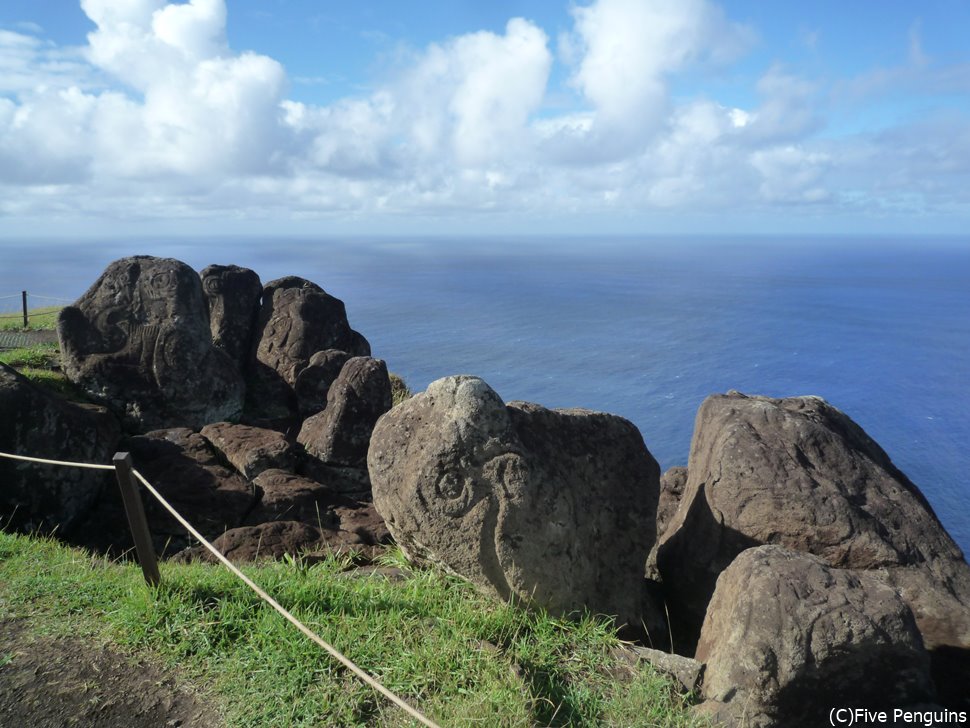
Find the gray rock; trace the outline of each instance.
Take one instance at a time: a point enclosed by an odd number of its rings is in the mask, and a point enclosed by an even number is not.
[[[647,560],[646,574],[650,579],[659,580],[660,574],[657,565],[657,554],[660,540],[678,508],[686,486],[687,476],[687,467],[672,467],[662,474],[660,481],[660,491],[656,522],[657,543],[652,548]]]
[[[290,469],[295,465],[296,459],[291,446],[282,434],[277,431],[238,424],[222,422],[207,425],[199,432],[231,466],[247,479],[251,480],[263,471],[271,468]]]
[[[872,570],[898,588],[916,617],[928,649],[945,646],[970,649],[970,568],[918,489],[895,467],[885,453],[852,419],[817,397],[774,399],[733,394],[709,396],[698,412],[690,456],[687,487],[680,506],[660,544],[658,563],[675,610],[690,613],[700,623],[718,575],[743,549],[760,544],[778,544],[797,551],[815,554],[832,567]]]
[[[272,281],[264,287],[254,336],[254,357],[251,399],[253,407],[269,416],[286,415],[296,408],[293,388],[301,371],[308,366],[313,355],[318,352],[333,349],[345,351],[355,356],[370,356],[370,347],[365,338],[350,328],[343,302],[327,293],[317,285],[305,279],[291,276]]]
[[[865,572],[833,569],[818,558],[771,545],[745,551],[720,575],[703,627],[695,659],[706,664],[700,712],[725,725],[750,727],[827,725],[831,708],[875,707],[885,710],[934,699],[929,671],[929,660],[912,613],[893,589]]]
[[[241,371],[246,368],[252,345],[253,331],[262,293],[262,285],[257,274],[249,269],[233,265],[210,265],[201,271],[200,276],[208,308],[210,327],[213,344],[229,356]]]
[[[307,416],[318,413],[327,406],[327,396],[331,386],[339,375],[344,365],[352,356],[346,352],[332,349],[315,353],[310,359],[309,364],[298,374],[294,388],[300,413]]]
[[[236,419],[241,413],[244,394],[243,378],[235,362],[212,344],[207,309],[198,275],[185,264],[173,259],[136,256],[112,262],[98,280],[74,305],[64,308],[59,315],[58,328],[64,371],[67,377],[122,416],[127,427],[139,431],[176,425],[199,427],[209,422]]]
[[[109,465],[120,436],[120,429],[116,420],[103,408],[69,403],[36,386],[10,367],[0,365],[0,451],[39,458]],[[55,529],[62,535],[67,534],[87,515],[106,487],[112,487],[114,476],[110,472],[37,464],[0,458],[0,525],[29,532],[49,532]]]
[[[354,357],[346,362],[328,392],[326,409],[305,420],[297,439],[309,455],[324,463],[348,466],[360,466],[365,463],[372,431],[379,417],[392,408],[390,381],[384,360],[367,357]]]
[[[643,565],[654,538],[653,528],[660,472],[635,426],[620,417],[583,410],[550,410],[523,402],[506,405],[484,381],[475,377],[459,376],[437,380],[424,392],[395,407],[377,422],[367,459],[375,503],[396,541],[412,558],[436,562],[500,598],[543,607],[556,614],[570,614],[584,609],[617,617],[622,624],[656,623],[655,615],[641,614]]]
[[[614,651],[614,655],[628,664],[634,664],[638,662],[645,662],[658,672],[662,673],[676,680],[685,693],[692,693],[701,686],[704,672],[704,664],[694,659],[675,654],[636,645],[624,645]]]

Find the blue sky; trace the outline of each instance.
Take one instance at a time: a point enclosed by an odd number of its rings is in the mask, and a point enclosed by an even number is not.
[[[193,0],[187,4],[155,0],[3,0],[0,17],[0,235],[172,233],[699,233],[966,233],[970,214],[970,3],[960,0],[782,3],[759,0],[597,0],[582,2],[327,2],[303,0]]]

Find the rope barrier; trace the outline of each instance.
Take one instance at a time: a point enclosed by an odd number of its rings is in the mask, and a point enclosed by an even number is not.
[[[131,473],[166,510],[230,571],[307,637],[327,652],[364,682],[385,697],[427,728],[441,728],[439,726],[407,703],[358,666],[334,647],[308,628],[233,564],[170,505],[166,499],[158,492],[138,470],[132,468]],[[0,452],[0,457],[30,462],[102,470],[115,470],[115,466],[71,462],[36,458]]]
[[[72,303],[72,299],[68,299],[60,297],[54,297],[37,294],[31,293],[29,295],[30,298],[37,298],[47,300],[59,301],[68,303]]]

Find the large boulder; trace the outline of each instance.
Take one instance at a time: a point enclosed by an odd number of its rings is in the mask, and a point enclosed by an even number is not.
[[[534,404],[514,402],[506,405],[486,383],[477,377],[456,376],[435,381],[421,394],[392,409],[379,420],[373,434],[368,459],[374,502],[396,541],[412,558],[436,562],[503,600],[512,599],[563,615],[585,610],[610,615],[627,624],[656,623],[656,615],[641,614],[644,563],[654,539],[654,520],[658,494],[659,469],[633,424],[617,416],[583,410],[549,410]]]
[[[714,717],[718,723],[755,728],[828,725],[831,709],[877,708],[884,710],[909,706],[934,699],[928,658],[911,611],[894,590],[870,573],[833,569],[818,558],[772,545],[745,550],[720,576],[704,622],[696,656],[705,666],[700,712]]]
[[[178,425],[199,427],[209,422],[236,419],[241,413],[245,388],[238,365],[212,343],[207,309],[199,276],[187,265],[174,259],[137,256],[114,261],[87,292],[74,305],[64,308],[59,315],[58,328],[64,372],[67,377],[122,416],[127,427],[139,431]]]
[[[352,356],[346,352],[332,349],[315,353],[310,359],[308,365],[298,374],[294,388],[300,413],[305,416],[310,416],[323,410],[327,405],[327,399],[330,388],[339,375],[343,367]]]
[[[0,451],[32,457],[84,463],[109,464],[120,436],[120,429],[115,418],[102,408],[69,403],[36,386],[10,367],[0,363]],[[0,525],[30,532],[56,530],[62,534],[69,533],[96,503],[103,490],[114,482],[113,473],[87,469],[31,463],[0,458]]]
[[[285,416],[297,409],[293,388],[301,371],[309,365],[311,357],[317,352],[334,349],[347,352],[354,356],[370,356],[370,346],[364,337],[350,327],[343,302],[327,293],[317,285],[301,277],[289,276],[269,282],[263,289],[261,306],[257,319],[254,340],[251,404],[255,410],[268,416]]]
[[[262,293],[262,285],[257,274],[249,269],[233,265],[210,265],[199,272],[208,309],[210,328],[213,344],[227,354],[241,370],[245,368],[252,344],[253,331]]]
[[[329,388],[326,407],[322,412],[305,420],[297,439],[309,455],[325,463],[348,466],[360,466],[365,463],[372,431],[379,417],[392,408],[392,402],[390,381],[384,360],[367,357],[354,357],[344,364],[338,377]]]
[[[251,480],[264,471],[272,468],[291,469],[295,464],[296,460],[292,447],[283,434],[273,430],[225,422],[208,424],[199,432],[222,457],[227,462],[246,479]]]
[[[970,568],[916,486],[894,466],[885,452],[850,418],[818,397],[775,399],[733,393],[708,397],[699,409],[690,453],[687,486],[679,508],[660,544],[658,562],[665,586],[679,610],[692,614],[698,623],[702,620],[718,576],[744,549],[761,544],[777,544],[821,557],[830,567],[870,570],[898,589],[914,614],[928,648],[970,649]]]

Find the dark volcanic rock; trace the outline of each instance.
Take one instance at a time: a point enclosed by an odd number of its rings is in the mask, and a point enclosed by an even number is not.
[[[970,568],[918,489],[893,465],[883,450],[844,414],[817,397],[774,399],[732,393],[707,398],[698,413],[690,455],[688,485],[679,509],[661,542],[658,560],[664,583],[680,609],[686,608],[698,621],[702,618],[719,573],[744,549],[761,544],[778,544],[794,550],[815,554],[832,567],[872,570],[898,589],[915,615],[928,649],[943,646],[970,648]]]
[[[368,357],[355,357],[347,361],[329,390],[326,409],[305,421],[297,439],[305,448],[308,454],[325,463],[350,466],[359,466],[365,464],[372,431],[379,417],[392,407],[390,382],[386,366],[382,360]]]
[[[251,562],[263,559],[279,559],[285,555],[298,556],[318,545],[321,535],[317,529],[303,522],[291,521],[275,521],[253,526],[247,526],[230,529],[213,541],[212,545],[231,561],[237,563]],[[178,560],[183,562],[194,561],[213,562],[217,560],[203,547],[195,547],[179,554]]]
[[[139,431],[175,425],[202,426],[208,422],[235,419],[241,414],[244,392],[243,379],[236,363],[212,344],[207,311],[200,280],[192,269],[177,260],[138,256],[112,262],[94,285],[72,306],[64,308],[59,315],[58,330],[65,375],[122,416],[127,426]]]
[[[314,353],[332,349],[345,351],[355,356],[370,356],[370,347],[365,338],[350,328],[343,302],[327,293],[314,283],[298,277],[286,277],[268,283],[263,290],[261,307],[257,320],[254,344],[254,374],[251,397],[254,407],[271,417],[285,415],[295,409],[295,398],[292,390],[301,371],[308,365]]]
[[[771,545],[745,551],[721,574],[703,626],[695,658],[706,664],[701,711],[728,725],[813,727],[828,724],[830,709],[880,706],[881,711],[934,699],[929,672],[929,661],[912,613],[893,589],[870,573],[832,569],[820,559]]]
[[[271,469],[260,473],[254,481],[259,499],[257,506],[246,516],[245,525],[257,525],[265,522],[278,520],[301,521],[320,529],[339,528],[340,518],[333,510],[338,507],[354,507],[357,502],[320,483],[287,471]]]
[[[204,426],[200,433],[225,459],[234,468],[247,479],[251,480],[265,470],[272,468],[292,469],[296,460],[291,446],[282,434],[276,431],[244,425],[221,422]]]
[[[252,344],[253,331],[262,293],[262,285],[258,276],[253,270],[232,265],[210,265],[201,271],[200,276],[209,314],[210,327],[213,344],[229,356],[241,371],[246,367]]]
[[[423,392],[385,414],[375,428],[368,458],[374,501],[397,543],[411,556],[437,562],[503,600],[514,598],[564,615],[585,609],[618,617],[619,621],[640,625],[643,566],[652,543],[660,471],[635,427],[621,417],[582,410],[550,410],[523,402],[506,405],[482,379],[460,375],[436,381]],[[648,626],[656,626],[655,615],[647,615]]]
[[[11,368],[0,363],[0,451],[47,459],[109,465],[120,436],[120,429],[116,420],[102,408],[76,405],[57,398],[37,387]],[[87,513],[96,502],[104,489],[114,482],[113,472],[38,464],[0,458],[0,525],[30,532],[58,530],[61,534],[68,533]]]
[[[298,374],[294,388],[300,413],[306,416],[315,414],[327,407],[327,396],[330,388],[339,375],[344,365],[352,356],[346,352],[332,349],[315,353],[310,359],[309,364]]]
[[[206,439],[186,428],[173,428],[127,439],[125,444],[131,453],[134,465],[171,504],[180,513],[207,538],[212,538],[239,525],[256,502],[254,487],[238,474],[222,465]],[[153,498],[145,497],[145,505],[151,530],[157,545],[169,542],[168,553],[189,542],[186,532]]]
[[[648,556],[646,573],[649,578],[657,580],[660,576],[657,564],[657,553],[660,540],[678,508],[686,486],[687,476],[687,467],[672,467],[662,474],[660,481],[660,491],[656,522],[657,542]]]

